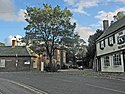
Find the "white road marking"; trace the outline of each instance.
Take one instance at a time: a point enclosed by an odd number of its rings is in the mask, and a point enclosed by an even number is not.
[[[49,94],[45,92],[36,88],[32,87],[28,85],[26,85],[22,83],[16,82],[11,80],[5,79],[0,78],[0,79],[5,80],[9,82],[17,85],[29,90],[35,92],[37,94]],[[0,94],[4,94],[2,93],[0,92]]]
[[[103,87],[95,85],[89,84],[85,84],[85,85],[93,87],[102,89],[111,91],[121,93],[125,94],[125,92],[123,91],[118,90],[110,88]]]
[[[15,82],[16,81],[10,81],[10,80],[8,81],[12,83],[20,86],[32,91],[38,94],[49,94],[45,92],[35,88],[24,84]]]

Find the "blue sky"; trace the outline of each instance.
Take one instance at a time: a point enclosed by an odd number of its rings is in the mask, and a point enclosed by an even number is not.
[[[0,0],[0,37],[0,41],[9,45],[9,43],[13,36],[19,36],[17,37],[25,36],[25,32],[24,27],[26,27],[27,24],[24,19],[24,13],[28,5],[29,6],[33,6],[42,7],[43,3],[51,4],[54,7],[58,5],[63,9],[66,7],[73,13],[73,16],[71,20],[72,22],[76,22],[77,24],[77,26],[75,32],[78,32],[82,39],[83,38],[87,43],[88,36],[94,34],[97,28],[98,29],[102,29],[102,22],[104,19],[108,19],[109,21],[113,20],[113,16],[117,14],[118,11],[125,11],[125,0]]]

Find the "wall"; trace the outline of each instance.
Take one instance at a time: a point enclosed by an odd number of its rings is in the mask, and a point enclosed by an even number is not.
[[[104,66],[104,56],[101,57],[101,68],[102,70],[100,71],[105,72],[124,72],[123,59],[123,54],[121,54],[121,63],[122,61],[121,65],[113,65],[113,54],[109,54],[108,57],[109,55],[110,66]]]
[[[5,59],[5,67],[4,68],[0,68],[0,71],[28,71],[32,69],[32,66],[31,57],[0,57],[0,61],[1,63],[1,59]],[[25,61],[27,63],[27,61],[31,63],[30,64],[24,64]],[[17,64],[16,65],[16,63],[17,63]]]
[[[121,36],[125,35],[125,30],[120,31],[119,33],[115,34],[115,44],[112,45],[114,46],[109,46],[108,43],[108,38],[105,39],[105,47],[102,51],[100,48],[100,44],[99,41],[96,45],[97,55],[98,56],[105,54],[111,53],[117,51],[119,51],[125,49],[125,43],[122,44],[118,44],[117,38],[119,37],[117,36]],[[124,34],[119,34],[122,32]]]

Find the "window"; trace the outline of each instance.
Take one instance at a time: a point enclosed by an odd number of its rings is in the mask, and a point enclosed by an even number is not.
[[[5,59],[1,59],[0,63],[0,67],[3,68],[5,67]]]
[[[120,53],[118,54],[114,54],[113,57],[113,65],[121,65],[121,54]]]
[[[117,39],[118,44],[123,44],[125,41],[125,35],[121,36],[118,36]]]
[[[100,49],[102,49],[103,50],[105,46],[105,41],[104,40],[100,42]]]
[[[110,56],[105,56],[104,59],[104,66],[110,66],[109,57]]]
[[[115,42],[115,35],[114,35],[108,38],[108,44],[109,46],[113,46],[113,45]]]

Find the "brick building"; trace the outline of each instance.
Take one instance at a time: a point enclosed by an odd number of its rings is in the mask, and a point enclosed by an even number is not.
[[[0,71],[27,71],[32,69],[31,56],[26,47],[19,46],[21,47],[15,46],[0,46]]]

